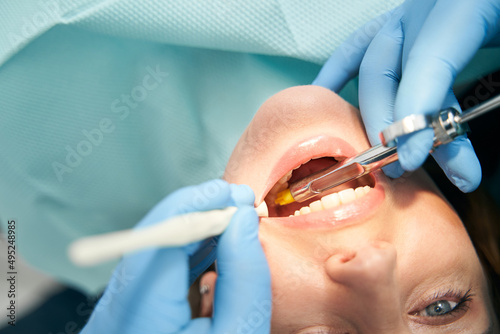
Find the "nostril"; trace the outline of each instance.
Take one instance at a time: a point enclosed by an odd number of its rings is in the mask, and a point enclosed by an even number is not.
[[[376,286],[385,286],[392,285],[395,279],[396,257],[395,247],[388,242],[376,242],[372,242],[352,252],[336,254],[327,259],[325,266],[326,272],[331,279],[337,282],[348,286],[361,288],[362,290],[374,288]]]
[[[348,253],[342,253],[333,255],[331,258],[333,261],[337,261],[341,263],[346,263],[352,260],[356,255],[356,253],[355,252],[352,252]]]

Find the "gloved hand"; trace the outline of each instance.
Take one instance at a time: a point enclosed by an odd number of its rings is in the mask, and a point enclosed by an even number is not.
[[[500,0],[408,0],[400,6],[368,23],[356,32],[338,48],[326,63],[313,83],[338,92],[346,82],[359,72],[359,105],[368,136],[372,144],[380,143],[379,134],[386,126],[411,114],[433,114],[442,109],[453,107],[460,109],[451,88],[456,76],[467,64],[480,47],[500,45]],[[480,166],[470,141],[463,135],[451,143],[438,147],[432,155],[452,182],[464,192],[472,191],[479,185],[481,178]],[[433,144],[433,130],[427,129],[400,138],[398,144],[399,164],[394,164],[384,169],[390,177],[399,177],[404,170],[411,171],[417,169],[425,160]]]
[[[136,227],[139,228],[153,224],[174,215],[190,212],[224,208],[230,205],[236,205],[238,209],[225,232],[219,238],[217,248],[217,258],[218,276],[216,284],[213,318],[202,318],[191,320],[190,309],[187,299],[188,290],[189,258],[199,248],[200,242],[176,248],[148,249],[125,256],[115,270],[107,288],[97,305],[82,333],[124,333],[149,333],[237,333],[242,331],[241,326],[250,326],[249,315],[259,311],[260,323],[252,322],[254,333],[269,333],[271,304],[270,275],[268,265],[258,238],[258,218],[253,206],[254,194],[246,185],[231,185],[221,180],[215,180],[196,186],[184,188],[170,195],[156,206]]]

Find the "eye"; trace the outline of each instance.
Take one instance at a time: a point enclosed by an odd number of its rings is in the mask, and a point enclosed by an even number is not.
[[[413,321],[423,324],[433,326],[441,326],[456,321],[466,314],[472,302],[473,292],[472,294],[470,288],[467,292],[462,292],[454,290],[450,290],[443,292],[439,292],[425,301],[422,301],[419,307],[416,307],[413,311],[409,313]]]
[[[418,314],[418,315],[423,316],[441,316],[447,314],[451,312],[455,309],[458,304],[459,303],[451,301],[445,300],[439,300],[429,305]]]

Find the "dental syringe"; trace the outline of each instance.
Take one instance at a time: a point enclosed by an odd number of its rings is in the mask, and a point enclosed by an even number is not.
[[[351,158],[345,160],[338,164],[315,173],[290,184],[289,188],[278,193],[275,203],[279,205],[284,205],[295,202],[303,202],[324,192],[345,183],[361,177],[398,160],[396,144],[398,137],[428,128],[432,128],[434,132],[434,141],[433,148],[453,141],[456,137],[464,134],[469,130],[467,122],[479,116],[500,106],[500,95],[460,113],[454,107],[443,110],[434,115],[410,115],[392,124],[380,133],[381,143]]]

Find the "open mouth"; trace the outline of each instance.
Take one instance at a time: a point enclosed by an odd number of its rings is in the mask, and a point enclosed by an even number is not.
[[[270,218],[275,217],[291,217],[308,215],[313,213],[337,209],[364,197],[375,187],[375,178],[369,174],[362,177],[343,184],[318,195],[303,202],[295,202],[281,206],[274,203],[278,193],[288,188],[290,184],[305,177],[322,170],[331,167],[345,159],[345,157],[321,157],[315,158],[297,166],[282,176],[270,190],[264,200],[267,205]]]

